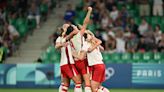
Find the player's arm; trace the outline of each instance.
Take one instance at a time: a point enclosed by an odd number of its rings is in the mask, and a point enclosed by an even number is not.
[[[55,44],[55,49],[59,49],[67,45],[65,44],[67,43],[61,43],[59,42]]]
[[[93,46],[87,50],[89,51],[87,52],[91,52],[99,46],[101,45],[102,41],[98,39],[95,37],[94,36],[92,40],[95,42],[94,46]]]
[[[76,52],[72,52],[73,57],[77,58],[81,60],[85,59],[87,52],[85,51],[80,51],[80,53]]]
[[[101,45],[99,45],[99,47],[100,51],[104,51],[104,47]]]
[[[83,24],[81,28],[81,32],[80,30],[81,34],[82,35],[83,35],[86,29],[88,24],[89,24],[90,18],[92,11],[92,7],[88,7],[88,11],[86,16],[83,22]]]
[[[68,35],[66,37],[66,41],[70,40],[73,36],[77,34],[79,31],[77,27],[78,26],[72,25],[71,26],[73,27],[73,31]]]
[[[65,47],[69,44],[66,42],[66,39],[62,39],[62,41],[59,39],[61,38],[57,38],[55,46],[56,49],[59,49],[63,47]]]

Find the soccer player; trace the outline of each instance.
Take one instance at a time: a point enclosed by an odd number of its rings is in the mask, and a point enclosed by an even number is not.
[[[73,56],[80,59],[84,59],[87,56],[88,63],[89,65],[92,69],[92,74],[91,72],[92,77],[91,84],[92,92],[109,92],[106,88],[102,87],[101,84],[104,80],[105,82],[105,65],[102,60],[103,59],[101,54],[100,49],[104,49],[99,45],[102,43],[101,40],[98,39],[93,36],[94,35],[90,33],[86,33],[85,35],[84,33],[85,41],[84,43],[81,51],[79,55],[78,52],[73,52]]]
[[[70,40],[72,47],[72,49],[78,52],[81,51],[82,46],[84,41],[83,35],[85,31],[87,26],[89,23],[90,17],[92,10],[92,8],[90,7],[88,7],[88,11],[83,23],[83,24],[80,30],[75,26],[74,25],[70,25],[67,29],[67,33],[65,34],[69,35],[66,37],[72,40]],[[81,75],[82,76],[85,83],[85,92],[91,92],[90,76],[89,69],[87,66],[88,66],[87,64],[87,60],[85,59],[81,60],[77,58],[74,58],[75,62],[75,65],[78,71]]]
[[[72,79],[74,81],[75,85],[76,86],[74,91],[77,92],[82,92],[81,86],[78,85],[81,84],[81,79],[79,74],[76,68],[75,67],[75,63],[73,57],[72,58],[71,46],[69,41],[68,40],[67,42],[65,36],[66,32],[63,27],[62,31],[63,31],[61,36],[60,36],[57,38],[55,47],[56,49],[60,49],[61,53],[60,68],[61,69],[62,81],[61,85],[62,85],[59,89],[59,91],[63,92],[67,92],[68,90],[69,85],[70,83],[70,79]]]

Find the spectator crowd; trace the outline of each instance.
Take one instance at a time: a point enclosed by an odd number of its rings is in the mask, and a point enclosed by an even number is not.
[[[71,3],[67,5],[68,7],[65,13],[64,18],[65,22],[70,22],[76,25],[81,24],[85,16],[86,12],[87,6],[91,6],[93,7],[93,11],[90,23],[88,27],[88,29],[94,32],[95,36],[102,40],[103,41],[102,45],[106,48],[106,52],[111,52],[111,53],[115,52],[120,53],[130,52],[128,53],[140,52],[144,53],[145,52],[164,52],[164,32],[163,25],[162,21],[164,21],[162,17],[163,17],[163,0],[82,0],[81,3],[76,6],[76,9],[72,9]]]
[[[50,11],[51,13],[51,11],[55,5],[54,0],[0,0],[0,61],[2,61],[7,57],[12,56],[14,51],[15,52],[18,48],[19,50],[19,46],[23,40],[25,42],[28,36],[28,35],[33,33],[34,29],[39,28],[42,21],[44,22],[47,18]]]

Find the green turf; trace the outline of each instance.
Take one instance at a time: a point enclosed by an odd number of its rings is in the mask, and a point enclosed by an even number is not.
[[[0,89],[0,92],[58,92],[58,90],[56,89]],[[110,92],[164,92],[164,89],[111,89]],[[68,92],[73,92],[73,90],[72,90]]]

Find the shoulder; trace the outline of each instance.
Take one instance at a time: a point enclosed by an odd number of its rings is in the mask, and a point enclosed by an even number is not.
[[[56,44],[58,42],[61,42],[62,38],[62,37],[59,36],[56,40]]]

